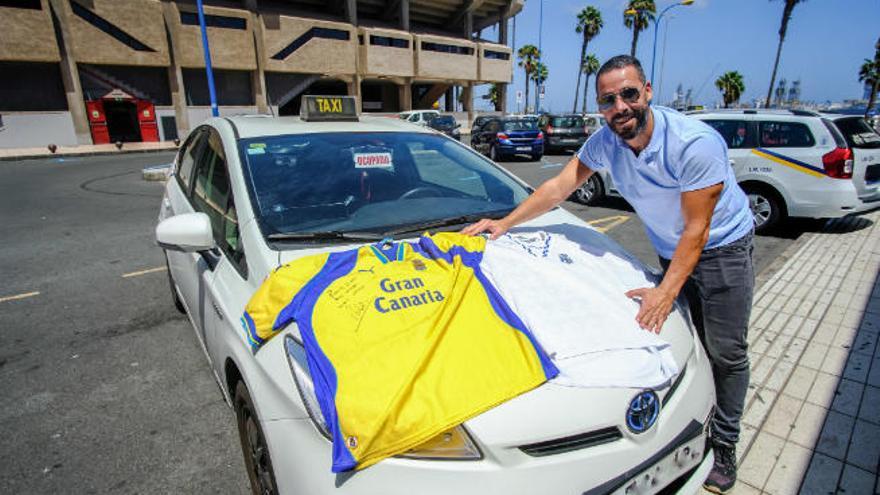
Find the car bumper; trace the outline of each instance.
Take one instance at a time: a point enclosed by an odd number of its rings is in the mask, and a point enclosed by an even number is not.
[[[851,181],[835,179],[826,179],[821,181],[821,187],[812,188],[807,190],[798,191],[787,205],[789,215],[795,217],[820,218],[839,218],[850,214],[863,212],[880,206],[880,194],[859,197],[855,188]]]
[[[547,146],[555,148],[577,148],[581,147],[586,140],[586,137],[576,138],[550,137],[545,140]]]
[[[498,152],[505,155],[524,154],[542,154],[544,146],[543,142],[535,142],[537,143],[519,144],[500,144],[496,147]]]
[[[674,455],[676,460],[686,446],[694,448],[687,472],[666,468],[658,474],[658,489],[675,482],[693,492],[702,484],[712,464],[712,454],[707,448],[707,425],[714,402],[714,390],[707,356],[699,349],[690,358],[678,389],[661,411],[657,424],[647,432],[637,435],[624,430],[621,438],[607,443],[541,457],[528,456],[516,445],[479,445],[484,457],[477,461],[448,461],[390,458],[361,471],[336,475],[330,472],[331,444],[319,434],[309,419],[265,421],[262,425],[271,453],[274,470],[280,493],[328,494],[333,493],[368,494],[380,493],[389,495],[418,493],[427,495],[455,493],[461,495],[496,493],[514,494],[615,492],[625,489],[633,480],[654,472],[655,466],[669,466]]]

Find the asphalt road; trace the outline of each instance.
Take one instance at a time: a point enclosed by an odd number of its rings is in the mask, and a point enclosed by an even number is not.
[[[153,234],[161,193],[162,184],[140,180],[142,167],[170,162],[170,153],[113,157],[0,162],[0,262],[3,284],[0,288],[0,429],[0,493],[248,493],[248,485],[231,411],[225,406],[188,321],[171,305],[162,252],[154,244]],[[623,201],[610,201],[600,207],[589,208],[569,202],[564,206],[587,221],[592,221],[645,262],[657,264],[640,223]],[[558,171],[565,156],[548,156],[541,162],[508,162],[503,165],[535,186]],[[758,237],[756,255],[759,268],[765,266],[802,232],[802,225],[775,237]]]

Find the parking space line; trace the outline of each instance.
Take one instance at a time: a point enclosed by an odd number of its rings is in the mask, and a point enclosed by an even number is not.
[[[167,267],[161,266],[163,267],[157,267],[143,270],[124,274],[123,273],[122,278],[127,278],[139,276],[148,274],[153,273],[165,271]]]
[[[0,303],[10,301],[23,299],[36,296],[41,293],[38,291],[34,291],[32,292],[24,293],[10,296],[0,297]]]
[[[605,233],[629,220],[631,217],[627,215],[620,215],[616,216],[611,216],[593,220],[586,222],[600,232]]]
[[[557,163],[553,162],[544,162],[544,165],[541,166],[542,169],[549,168],[556,168],[561,167],[566,164],[562,162]]]

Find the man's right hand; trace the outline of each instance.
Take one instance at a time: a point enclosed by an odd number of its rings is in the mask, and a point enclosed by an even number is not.
[[[490,235],[489,239],[494,240],[506,233],[510,229],[502,220],[483,219],[466,227],[460,231],[461,234],[473,236],[487,231]]]

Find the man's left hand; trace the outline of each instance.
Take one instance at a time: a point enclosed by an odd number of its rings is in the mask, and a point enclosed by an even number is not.
[[[652,331],[659,334],[664,323],[671,311],[673,303],[675,299],[675,295],[659,287],[654,288],[644,288],[634,289],[626,292],[625,295],[632,299],[639,299],[641,307],[636,317],[636,319],[642,329]]]

